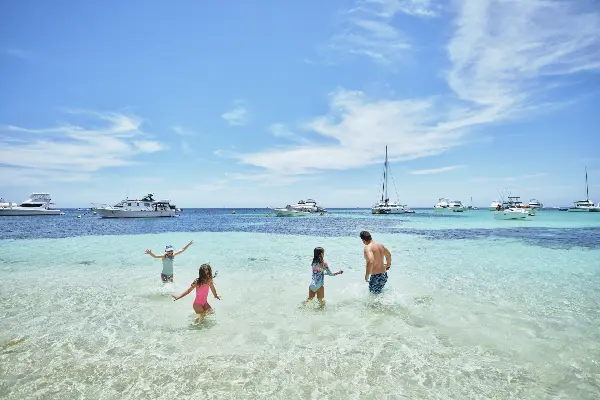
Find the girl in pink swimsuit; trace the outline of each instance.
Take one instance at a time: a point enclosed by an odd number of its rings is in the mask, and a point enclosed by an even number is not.
[[[195,280],[187,290],[178,296],[172,296],[175,301],[187,295],[195,289],[196,291],[196,297],[193,304],[193,308],[197,315],[203,316],[212,309],[207,300],[208,294],[210,289],[214,297],[219,300],[221,299],[217,294],[214,286],[213,279],[216,275],[213,276],[210,264],[202,264],[199,270],[199,278]]]

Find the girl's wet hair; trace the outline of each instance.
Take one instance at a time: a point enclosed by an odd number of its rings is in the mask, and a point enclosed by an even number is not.
[[[320,266],[321,268],[324,264],[324,249],[321,247],[316,247],[314,250],[314,254],[312,264],[316,264]]]
[[[199,278],[194,282],[197,284],[208,284],[211,280],[217,276],[216,272],[213,276],[212,270],[210,264],[206,263],[200,266],[199,271]]]

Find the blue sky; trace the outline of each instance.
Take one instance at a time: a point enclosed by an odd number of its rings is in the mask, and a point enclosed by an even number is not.
[[[379,196],[384,150],[388,146],[395,186],[391,196],[412,207],[433,206],[441,196],[485,206],[498,197],[497,189],[506,189],[526,200],[536,197],[548,205],[565,205],[584,197],[584,167],[588,166],[591,200],[600,202],[600,9],[595,1],[505,0],[346,0],[287,2],[179,1],[172,4],[154,1],[54,2],[2,2],[0,12],[0,197],[19,202],[35,191],[49,191],[58,207],[83,206],[93,203],[115,203],[128,195],[136,198],[150,191],[183,207],[245,207],[282,206],[310,196],[326,207],[371,206]]]

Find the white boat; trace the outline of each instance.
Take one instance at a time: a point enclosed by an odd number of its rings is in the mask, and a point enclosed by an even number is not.
[[[478,210],[478,207],[473,206],[473,201],[471,196],[471,198],[470,205],[466,207],[467,209],[472,210]]]
[[[382,191],[380,200],[372,206],[371,211],[372,214],[396,214],[415,213],[411,210],[405,205],[401,205],[395,202],[389,200],[388,191],[388,180],[389,172],[388,174],[389,167],[387,151],[387,147],[386,145],[385,155],[383,183]]]
[[[434,206],[434,210],[437,212],[448,212],[450,211],[449,206],[450,202],[448,199],[444,198],[440,198],[438,201],[438,203]]]
[[[529,212],[527,209],[519,208],[509,208],[504,210],[494,211],[494,219],[501,220],[521,220],[525,219],[529,216]]]
[[[589,200],[589,191],[588,184],[587,167],[585,170],[586,192],[586,200],[575,201],[573,207],[567,209],[568,212],[600,212],[600,203],[595,207],[593,202]]]
[[[284,208],[274,208],[272,209],[275,213],[277,217],[296,217],[309,216],[313,213],[311,211],[299,209],[294,207],[290,205],[288,205]]]
[[[492,211],[496,211],[499,205],[501,207],[503,202],[496,200],[494,201],[493,201],[489,207],[489,210]]]
[[[180,210],[168,200],[155,201],[152,194],[149,194],[140,200],[136,199],[126,199],[114,205],[103,205],[94,209],[103,218],[147,218],[174,217],[178,216]]]
[[[530,208],[543,208],[543,204],[539,201],[536,199],[531,199],[528,204]]]
[[[297,209],[301,211],[306,211],[319,213],[328,211],[326,209],[318,205],[316,201],[312,199],[305,199],[307,200],[302,200],[298,201],[298,203],[294,205],[289,206],[296,209]]]
[[[52,215],[62,215],[61,210],[53,209],[50,195],[47,193],[32,193],[29,198],[20,204],[12,203],[3,201],[0,205],[0,216],[29,216]]]
[[[582,200],[574,202],[574,206],[567,209],[568,212],[600,212],[600,203],[596,207],[591,200]]]
[[[453,212],[465,212],[463,211],[467,208],[461,203],[463,202],[456,200],[452,200],[448,205],[449,210]]]

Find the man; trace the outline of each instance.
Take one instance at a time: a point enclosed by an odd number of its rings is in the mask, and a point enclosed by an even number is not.
[[[361,231],[360,236],[364,245],[364,257],[366,261],[366,266],[365,281],[369,283],[369,290],[371,293],[380,294],[387,281],[387,270],[389,270],[392,264],[392,259],[391,254],[385,246],[372,240],[371,234],[366,231]],[[384,257],[386,262],[384,264]]]

